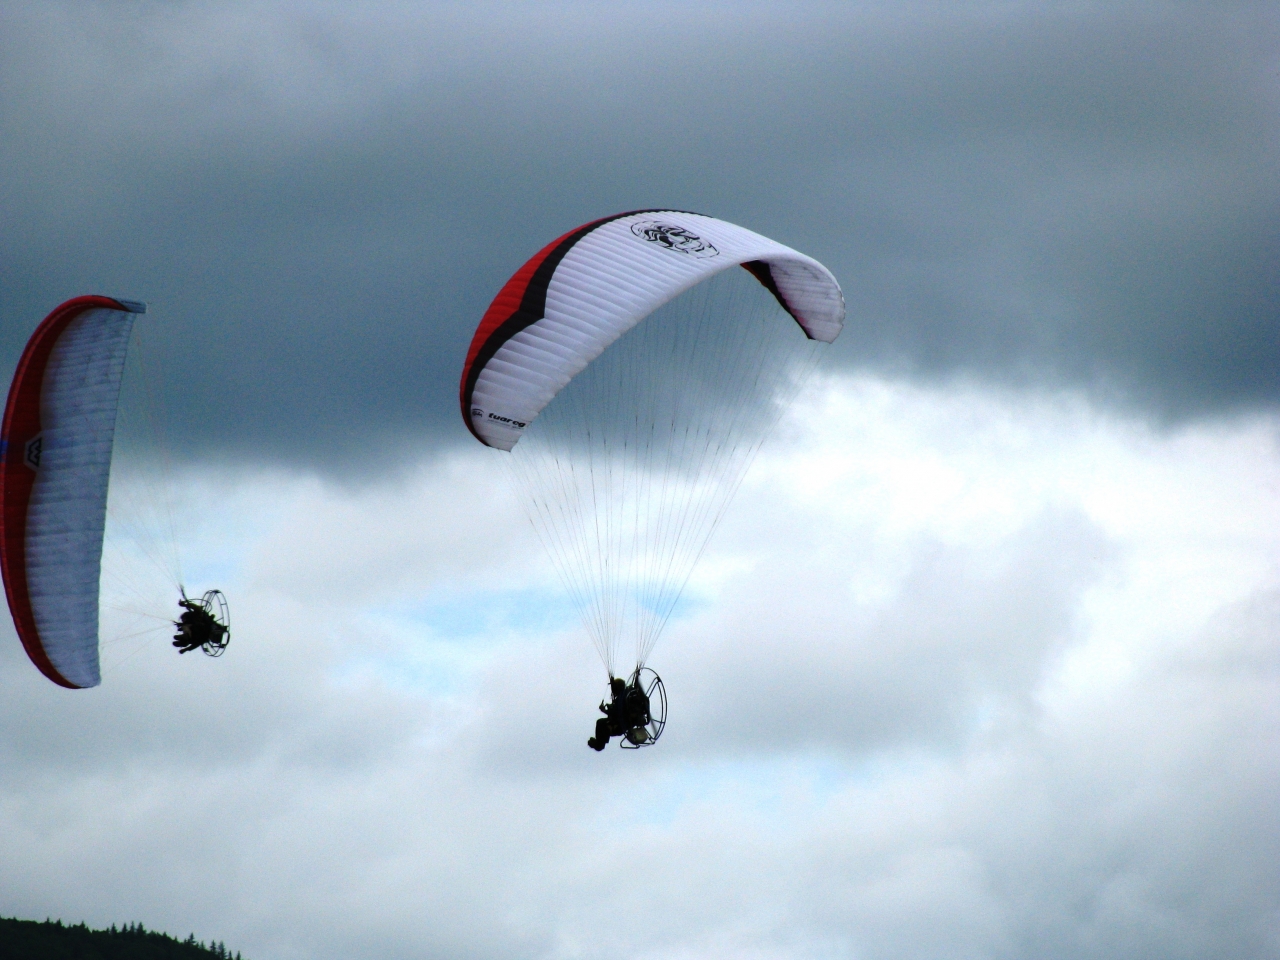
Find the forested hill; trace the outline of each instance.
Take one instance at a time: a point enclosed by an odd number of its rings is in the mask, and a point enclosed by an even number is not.
[[[230,954],[223,943],[204,944],[196,941],[193,934],[181,942],[165,934],[146,930],[140,923],[119,929],[91,930],[82,923],[74,926],[65,926],[59,921],[32,921],[0,918],[0,960],[243,960],[238,952]]]

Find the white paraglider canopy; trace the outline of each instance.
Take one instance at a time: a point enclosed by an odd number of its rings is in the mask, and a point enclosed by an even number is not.
[[[822,349],[841,329],[844,313],[842,293],[831,274],[813,259],[736,225],[693,214],[646,210],[588,224],[552,243],[521,268],[496,297],[474,337],[461,381],[462,414],[472,432],[485,444],[512,452],[505,460],[524,496],[529,514],[611,677],[618,675],[620,646],[633,640],[637,667],[643,666],[760,445],[816,363]]]
[[[130,350],[137,316],[147,310],[143,303],[89,295],[62,303],[40,324],[28,342],[11,383],[0,438],[0,562],[9,606],[20,639],[34,665],[53,682],[69,688],[93,687],[101,682],[100,630],[103,614],[124,614],[147,621],[135,634],[170,632],[178,615],[175,599],[201,624],[213,622],[215,638],[200,648],[212,656],[223,652],[230,634],[225,598],[215,589],[188,601],[183,586],[169,493],[163,481],[145,486],[111,481],[119,426],[131,417],[120,418],[123,382],[130,378],[142,393],[155,388],[149,375],[125,377],[130,357],[137,363],[138,350]],[[143,401],[132,419],[155,437],[154,411]]]

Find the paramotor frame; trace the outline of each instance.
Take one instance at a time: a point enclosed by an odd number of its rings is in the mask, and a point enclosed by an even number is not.
[[[653,745],[661,735],[665,726],[667,711],[667,699],[663,682],[657,673],[648,667],[638,667],[633,673],[627,686],[636,687],[643,690],[649,701],[649,719],[645,725],[632,728],[622,738],[619,745],[624,749],[636,749]]]
[[[229,608],[223,593],[217,589],[206,591],[196,603],[222,628],[221,633],[213,637],[201,646],[201,650],[210,657],[217,657],[222,655],[229,643],[231,634],[230,627]]]

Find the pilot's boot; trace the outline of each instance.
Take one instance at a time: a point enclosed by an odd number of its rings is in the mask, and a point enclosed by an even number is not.
[[[606,745],[606,743],[593,736],[594,737],[589,738],[587,742],[589,747],[598,752],[603,751]]]

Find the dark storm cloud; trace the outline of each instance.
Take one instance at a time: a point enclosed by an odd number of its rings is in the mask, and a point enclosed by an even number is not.
[[[0,47],[0,149],[6,229],[0,242],[0,336],[8,368],[36,320],[61,299],[90,290],[146,299],[189,449],[337,467],[439,442],[467,442],[456,409],[456,378],[473,325],[506,276],[547,240],[583,221],[618,210],[663,204],[721,215],[823,259],[845,285],[852,323],[832,358],[928,378],[961,376],[1080,385],[1167,418],[1274,404],[1280,393],[1273,353],[1280,324],[1275,94],[1276,17],[1265,7],[1140,4],[1048,9],[1036,6],[608,8],[387,8],[357,16],[335,6],[127,5],[8,6]]]

